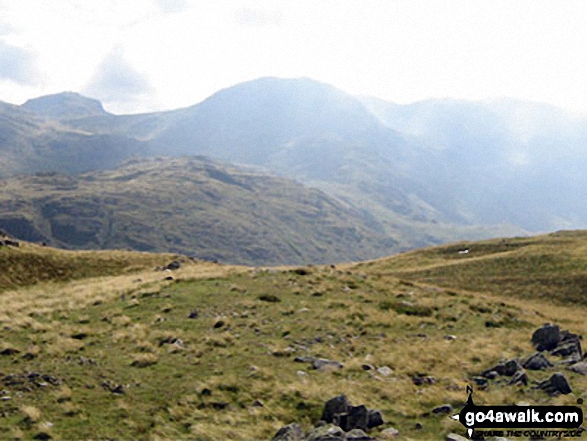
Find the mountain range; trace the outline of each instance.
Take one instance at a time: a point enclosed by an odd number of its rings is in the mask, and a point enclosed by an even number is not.
[[[240,166],[255,166],[255,174],[299,182],[283,184],[304,194],[319,188],[321,196],[347,212],[342,224],[356,228],[369,246],[355,248],[362,252],[331,253],[333,237],[309,253],[294,245],[303,257],[269,252],[267,262],[325,261],[329,259],[371,258],[411,248],[458,239],[471,239],[586,226],[587,208],[581,201],[587,181],[583,171],[586,165],[587,122],[546,105],[506,100],[471,102],[452,100],[431,100],[404,106],[368,97],[355,97],[329,85],[308,79],[263,78],[221,90],[197,105],[177,110],[135,115],[115,115],[107,112],[98,101],[70,92],[32,99],[20,106],[0,104],[0,177],[11,178],[10,185],[24,200],[3,211],[0,224],[9,230],[6,219],[25,218],[43,236],[61,246],[80,246],[73,241],[55,238],[49,219],[41,220],[44,204],[52,205],[40,185],[35,186],[20,175],[53,172],[72,175],[86,173],[85,177],[70,176],[66,179],[101,181],[107,173],[129,175],[127,159],[206,155],[223,174],[239,181]],[[174,194],[181,183],[176,178],[182,174],[157,173],[156,184],[149,191]],[[101,247],[132,246],[132,242],[118,236],[114,241],[101,237],[84,242],[84,246]],[[150,236],[140,243],[156,244],[154,251],[187,251]],[[223,252],[213,256],[233,262],[261,263],[264,258],[231,255]],[[69,197],[72,204],[86,204],[79,194],[63,191],[59,198]],[[152,173],[153,162],[137,161],[131,167],[145,167],[145,177]],[[159,158],[158,167],[176,169],[179,163]],[[226,199],[222,209],[226,213],[236,208],[236,200]],[[134,203],[159,198],[136,193]],[[168,209],[169,225],[181,214]],[[324,237],[316,220],[316,241]],[[272,223],[273,233],[280,235],[280,225]],[[191,159],[204,165],[208,158]],[[139,216],[152,220],[147,210]],[[98,172],[104,170],[123,166],[118,171]],[[312,242],[307,233],[295,232]],[[247,232],[257,226],[242,226]],[[98,185],[89,193],[100,193]],[[123,204],[116,211],[124,215]],[[321,213],[329,219],[333,213]]]

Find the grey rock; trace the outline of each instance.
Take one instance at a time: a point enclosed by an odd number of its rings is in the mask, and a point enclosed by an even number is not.
[[[367,426],[368,428],[372,428],[380,426],[384,424],[383,418],[380,412],[376,410],[370,409],[368,411],[368,421]]]
[[[388,376],[392,374],[393,372],[393,370],[387,366],[381,366],[383,367],[379,367],[377,370],[378,373],[384,376]]]
[[[484,377],[491,380],[496,378],[499,376],[498,372],[495,371],[491,369],[490,369],[483,372],[482,375]]]
[[[548,368],[554,366],[541,352],[536,352],[527,359],[523,364],[523,368],[531,370],[540,370]]]
[[[292,423],[281,428],[272,439],[271,441],[302,441],[303,437],[303,431],[301,427],[298,423]]]
[[[559,343],[562,339],[562,336],[559,327],[556,325],[545,324],[534,332],[531,339],[533,344],[538,351],[549,351],[555,349]]]
[[[362,430],[360,429],[353,429],[346,434],[346,440],[349,441],[376,441],[376,439],[369,436]]]
[[[444,405],[442,405],[437,407],[432,410],[432,413],[437,414],[447,414],[451,412],[452,412],[452,406],[448,404]]]
[[[339,395],[327,401],[325,404],[321,418],[324,421],[328,423],[332,423],[336,414],[347,413],[351,406],[350,403],[345,395]]]
[[[305,441],[345,441],[346,437],[344,431],[339,427],[332,424],[328,424],[328,425],[317,428],[312,429],[307,435]]]
[[[168,270],[175,270],[179,269],[181,265],[180,262],[176,261],[173,261],[163,268],[165,269]]]
[[[576,373],[583,375],[587,375],[587,361],[582,361],[574,364],[568,367],[567,369]]]
[[[383,439],[394,439],[398,437],[400,432],[396,429],[392,427],[386,429],[381,432],[380,437]]]
[[[527,385],[528,383],[528,377],[526,371],[522,369],[518,371],[513,375],[508,383],[508,385]]]
[[[358,406],[351,406],[346,413],[340,413],[334,416],[334,424],[336,424],[340,427],[346,432],[356,428],[361,429],[367,429],[368,423],[368,409],[363,405]]]
[[[566,357],[577,353],[580,359],[582,356],[582,350],[580,342],[578,341],[570,341],[566,343],[561,344],[551,351],[551,355],[556,356],[561,356]]]
[[[549,394],[549,395],[554,396],[561,394],[568,394],[572,392],[567,380],[562,373],[554,373],[549,379],[542,382],[537,386]]]
[[[315,359],[312,363],[312,365],[313,369],[322,371],[325,370],[330,370],[339,369],[343,368],[343,365],[339,362],[331,360],[325,359]]]
[[[485,386],[489,383],[488,382],[487,378],[478,376],[479,377],[474,377],[473,380],[478,386]]]

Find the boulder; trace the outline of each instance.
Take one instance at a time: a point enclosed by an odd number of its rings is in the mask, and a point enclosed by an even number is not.
[[[281,428],[271,440],[272,441],[303,441],[303,431],[301,427],[298,423],[292,423]]]
[[[538,351],[549,351],[555,349],[559,343],[562,339],[562,336],[559,327],[556,325],[545,324],[534,332],[531,339],[533,344]]]
[[[508,383],[508,385],[528,385],[528,377],[525,370],[523,369],[522,369],[518,371],[513,375]]]
[[[368,428],[372,428],[380,426],[384,424],[383,418],[380,412],[376,410],[370,409],[368,411],[368,421],[367,426]]]
[[[367,429],[368,425],[368,409],[363,405],[358,406],[351,406],[346,413],[341,413],[334,415],[334,423],[344,430],[346,432],[356,428],[359,429]]]
[[[540,352],[536,352],[527,359],[523,364],[523,368],[531,370],[540,370],[548,368],[554,365]]]
[[[587,375],[587,361],[582,361],[569,366],[567,369],[576,373],[583,375]]]
[[[322,371],[327,370],[332,370],[339,369],[343,368],[343,365],[339,362],[331,360],[325,359],[315,359],[312,363],[312,365],[313,369]]]
[[[437,414],[447,414],[451,412],[452,412],[452,406],[448,404],[444,405],[442,405],[437,407],[432,410],[432,413]]]
[[[369,436],[362,430],[360,429],[353,429],[346,434],[346,440],[349,441],[376,441],[376,439]]]
[[[390,439],[394,439],[398,437],[400,432],[396,429],[392,427],[386,429],[381,432],[380,437],[385,440]]]
[[[346,436],[344,431],[339,427],[332,424],[328,424],[314,429],[313,429],[306,435],[305,441],[346,441]]]
[[[538,387],[548,393],[549,395],[554,396],[561,394],[568,394],[572,392],[567,380],[562,373],[554,373],[549,379],[539,383]]]
[[[325,404],[321,419],[322,420],[328,423],[332,423],[334,419],[335,415],[345,413],[350,409],[351,405],[346,396],[344,395],[339,395],[327,401]]]

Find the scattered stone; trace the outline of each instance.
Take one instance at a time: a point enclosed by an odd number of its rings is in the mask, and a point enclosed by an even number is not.
[[[347,432],[355,428],[362,429],[366,429],[368,425],[368,409],[363,405],[358,406],[351,406],[347,412],[334,415],[334,424],[338,425],[341,429]]]
[[[271,441],[301,441],[303,437],[303,431],[301,427],[298,423],[293,423],[288,425],[281,428],[272,439]]]
[[[534,332],[531,339],[533,344],[538,351],[549,351],[555,349],[559,343],[562,339],[560,328],[556,325],[545,324]]]
[[[312,363],[312,368],[316,370],[323,371],[339,369],[343,369],[343,365],[339,362],[331,360],[325,359],[315,359]]]
[[[382,366],[377,369],[377,373],[378,373],[384,376],[390,376],[392,373],[393,375],[393,370],[387,366]]]
[[[551,351],[551,355],[556,356],[560,356],[564,357],[573,355],[577,354],[579,359],[583,358],[582,357],[582,349],[579,341],[578,340],[574,341],[570,341],[565,343],[564,342]]]
[[[179,269],[181,265],[180,262],[176,261],[173,261],[163,268],[165,269],[163,270],[175,270]]]
[[[566,379],[562,373],[554,373],[549,379],[539,383],[538,387],[548,393],[549,395],[554,396],[561,394],[568,394],[572,392],[570,387]]]
[[[375,370],[374,366],[370,364],[363,364],[362,367],[362,369],[366,371]]]
[[[554,366],[541,352],[536,352],[527,359],[523,364],[523,368],[531,370],[540,370],[548,368]]]
[[[191,311],[188,317],[190,319],[194,319],[198,318],[199,314],[198,310],[195,310]]]
[[[166,281],[171,281],[175,279],[171,276],[168,276],[163,279]]]
[[[451,413],[453,409],[451,405],[447,404],[446,405],[442,405],[437,407],[432,410],[432,413],[437,414],[446,414]]]
[[[349,441],[377,441],[373,438],[367,435],[363,430],[359,429],[353,429],[346,434],[346,440]]]
[[[11,356],[20,353],[20,352],[18,349],[9,347],[10,348],[5,348],[4,350],[0,351],[0,355],[5,356]]]
[[[383,439],[394,439],[398,437],[400,432],[396,429],[392,427],[386,429],[381,432],[380,437]]]
[[[222,320],[218,320],[214,325],[214,329],[218,329],[223,327],[225,324],[226,323]]]
[[[41,431],[34,436],[33,439],[40,440],[48,440],[52,439],[51,435],[46,432],[42,431]]]
[[[252,405],[250,406],[259,408],[264,407],[264,406],[262,402],[258,400],[255,400],[252,404]]]
[[[321,418],[324,421],[328,423],[332,423],[334,419],[335,415],[345,413],[350,409],[351,405],[346,396],[344,395],[339,395],[327,401],[325,404]]]
[[[444,335],[443,337],[445,340],[452,341],[457,339],[458,338],[454,335]]]
[[[577,363],[576,363],[567,368],[569,370],[582,375],[587,375],[587,361],[582,361]]]
[[[513,375],[508,383],[508,385],[527,385],[528,383],[528,377],[524,369],[518,371]]]
[[[437,381],[434,377],[423,374],[418,373],[412,376],[411,375],[412,382],[417,386],[419,386],[425,384],[435,384]]]

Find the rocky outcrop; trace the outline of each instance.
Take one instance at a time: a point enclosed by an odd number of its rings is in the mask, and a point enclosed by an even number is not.
[[[319,422],[305,434],[299,424],[293,423],[281,428],[271,440],[274,441],[376,441],[366,433],[370,429],[384,424],[381,413],[373,409],[369,409],[364,405],[353,406],[345,395],[339,395],[326,402]]]

